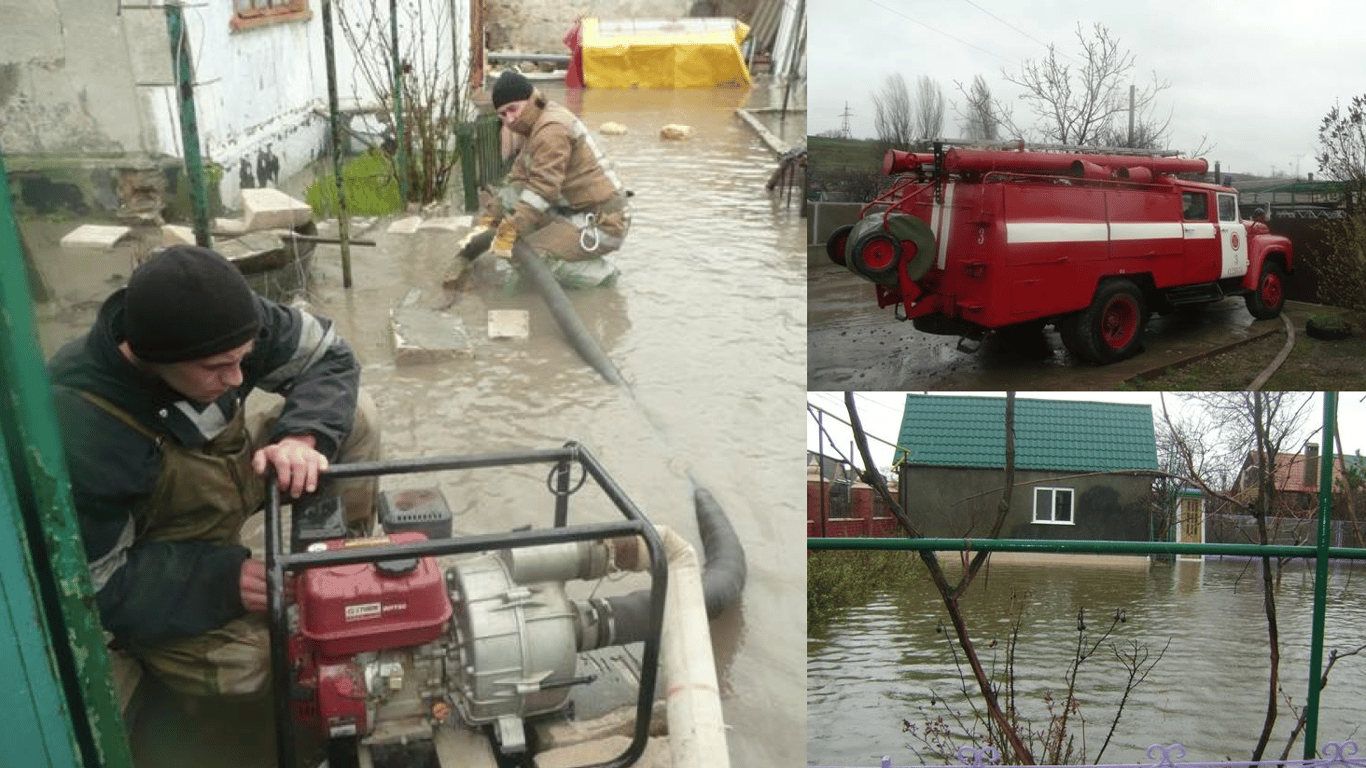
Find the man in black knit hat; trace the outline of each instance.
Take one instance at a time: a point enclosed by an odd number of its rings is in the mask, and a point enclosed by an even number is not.
[[[620,249],[629,228],[630,216],[625,189],[589,130],[567,108],[549,100],[516,70],[508,69],[499,76],[491,92],[492,103],[505,127],[523,140],[505,186],[487,203],[481,224],[498,227],[491,249],[494,254],[509,259],[514,242],[522,240],[543,258],[561,283],[575,288],[612,284],[619,271],[602,256]]]
[[[132,274],[128,286],[106,299],[90,332],[61,348],[49,363],[73,493],[102,622],[116,644],[130,652],[175,691],[193,695],[250,694],[264,692],[269,673],[263,564],[239,540],[244,521],[264,504],[266,469],[273,470],[284,500],[318,490],[320,473],[333,461],[377,460],[379,437],[374,403],[359,389],[360,365],[326,319],[257,296],[230,261],[210,249],[179,245],[154,254]],[[350,528],[367,533],[373,521],[374,479],[338,484]],[[253,417],[245,413],[244,398],[256,387],[283,395],[281,403]]]

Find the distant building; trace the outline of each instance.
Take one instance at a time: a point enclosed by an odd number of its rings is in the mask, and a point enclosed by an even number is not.
[[[1316,544],[1321,463],[1324,459],[1316,442],[1305,444],[1302,453],[1282,452],[1276,454],[1272,475],[1273,496],[1267,519],[1268,538],[1272,544]],[[1366,474],[1366,460],[1359,456],[1346,456],[1342,462],[1334,461],[1332,515],[1333,546],[1359,546],[1352,519],[1354,513],[1359,519],[1366,518],[1366,494],[1359,489],[1349,497],[1349,474],[1358,478]],[[1253,543],[1259,541],[1260,536],[1255,518],[1225,504],[1209,520],[1209,541],[1223,543]],[[1257,453],[1249,453],[1229,495],[1245,507],[1254,503],[1259,493]],[[1366,535],[1366,526],[1357,525],[1361,529]]]
[[[1015,473],[1008,514],[998,538],[1148,541],[1154,537],[1156,514],[1152,502],[1152,472],[1158,468],[1153,420],[1149,405],[1045,400],[1018,398],[1015,403]],[[911,519],[926,537],[988,538],[1002,496],[1005,459],[1005,398],[993,397],[930,396],[910,394],[907,399],[894,463],[900,479],[900,500]]]
[[[875,537],[904,535],[900,525],[882,500],[869,485],[859,481],[852,467],[842,460],[809,452],[807,468],[807,515],[808,537]],[[887,478],[894,497],[896,490],[896,478]]]

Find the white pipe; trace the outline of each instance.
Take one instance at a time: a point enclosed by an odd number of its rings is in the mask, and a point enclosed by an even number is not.
[[[696,552],[686,539],[665,526],[655,525],[664,547],[669,573],[661,648],[671,764],[674,768],[729,768],[729,756],[702,583],[701,567]],[[644,569],[646,557],[636,563],[637,569]]]

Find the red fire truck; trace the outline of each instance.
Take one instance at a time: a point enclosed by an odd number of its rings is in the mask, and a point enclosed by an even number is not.
[[[1055,324],[1066,348],[1076,356],[1102,365],[1136,353],[1149,315],[1244,294],[1250,314],[1261,320],[1278,316],[1284,301],[1284,282],[1295,266],[1290,241],[1270,233],[1265,222],[1240,220],[1236,189],[1176,177],[1207,172],[1204,159],[936,147],[935,153],[888,152],[882,170],[900,177],[889,191],[863,208],[859,222],[837,229],[825,244],[829,258],[875,284],[879,306],[897,306],[919,331],[980,340],[988,331],[1030,324]]]

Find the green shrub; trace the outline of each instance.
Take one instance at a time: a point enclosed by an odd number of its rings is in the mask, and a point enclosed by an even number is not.
[[[373,149],[344,163],[342,173],[348,215],[381,216],[403,210],[404,206],[397,179],[390,161],[379,149]],[[306,198],[317,220],[336,217],[338,210],[335,175],[326,174],[315,180],[307,189]]]
[[[836,550],[809,552],[807,568],[807,613],[808,631],[822,625],[844,608],[865,604],[878,589],[900,588],[924,576],[919,567],[920,560],[913,552],[903,551]]]

